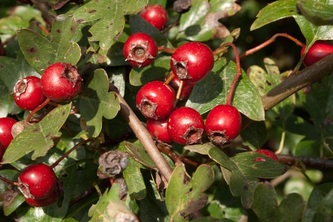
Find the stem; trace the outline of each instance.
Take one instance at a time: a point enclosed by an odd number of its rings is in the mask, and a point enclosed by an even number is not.
[[[171,71],[170,71],[164,82],[165,84],[169,84],[173,79],[175,76],[173,72]]]
[[[116,93],[120,103],[121,109],[120,111],[123,116],[128,122],[129,125],[135,134],[137,138],[142,144],[147,152],[154,162],[162,175],[167,181],[169,181],[171,176],[172,170],[157,148],[150,134],[144,126],[124,99],[120,94]]]
[[[298,166],[303,167],[304,164],[307,167],[315,169],[333,169],[333,160],[329,160],[320,158],[306,157],[295,157],[287,155],[278,155],[279,161],[281,163],[283,163],[292,166]]]
[[[180,80],[178,90],[177,88],[176,98],[177,102],[180,98],[180,96],[182,92],[184,83],[183,84],[183,80]]]
[[[280,142],[278,150],[274,153],[279,154],[282,152],[284,146],[285,140],[286,131],[283,131],[282,133]]]
[[[33,110],[30,112],[26,120],[26,121],[30,123],[33,116],[33,115],[47,105],[50,101],[50,100],[48,97],[45,101]]]
[[[233,48],[235,56],[236,66],[236,70],[237,68],[236,74],[231,85],[227,98],[226,103],[227,105],[231,105],[232,103],[233,96],[236,89],[236,87],[240,78],[242,74],[240,62],[240,59],[238,51],[236,46],[232,43],[225,43],[223,44],[218,48],[222,48],[220,49],[224,48],[226,46],[230,46]],[[216,52],[217,53],[218,51],[219,50],[215,51],[214,50],[214,54]]]
[[[266,111],[270,109],[285,99],[299,90],[311,84],[320,80],[327,75],[331,74],[333,71],[333,54],[332,54],[325,57],[314,64],[305,68],[299,72],[294,74],[290,76],[262,97],[263,104]]]
[[[262,49],[275,41],[277,37],[283,37],[287,38],[291,40],[301,47],[304,47],[305,45],[305,44],[301,42],[297,39],[293,37],[286,33],[278,33],[274,35],[269,39],[257,46],[249,50],[248,50],[244,53],[240,55],[240,58],[242,58],[252,54]]]
[[[65,158],[73,151],[78,147],[92,140],[93,139],[87,139],[89,140],[85,140],[81,141],[75,145],[65,153],[55,162],[49,167],[53,168],[55,167]]]
[[[177,165],[181,164],[186,163],[188,164],[196,167],[200,165],[200,163],[190,159],[185,156],[180,156],[174,152],[172,150],[168,145],[162,143],[157,145],[160,151],[170,157],[175,163]]]
[[[169,54],[173,54],[176,50],[175,48],[168,48],[165,46],[159,46],[158,49],[158,51],[164,52]]]
[[[18,182],[13,181],[1,176],[0,174],[0,180],[1,180],[6,183],[9,184],[16,186],[18,186]]]

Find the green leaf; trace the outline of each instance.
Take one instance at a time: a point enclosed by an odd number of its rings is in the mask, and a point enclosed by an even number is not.
[[[187,174],[184,165],[178,165],[174,170],[171,176],[166,192],[166,205],[170,216],[174,221],[183,220],[187,216],[205,206],[208,198],[206,194],[203,193],[211,186],[214,180],[214,176],[213,171],[211,167],[203,164],[204,165],[200,165],[194,173],[192,179]]]
[[[287,170],[286,165],[285,165],[273,160],[265,155],[259,154],[255,152],[242,152],[230,158],[237,166],[239,170],[245,178],[252,180],[256,180],[258,178],[268,178],[266,179],[274,178],[283,174]],[[256,161],[259,157],[261,161]]]
[[[289,72],[283,73],[281,74],[277,65],[272,59],[268,58],[264,58],[265,70],[260,67],[255,65],[250,67],[247,71],[250,81],[255,85],[262,96],[268,93],[269,91],[282,82],[283,78],[285,78]],[[280,119],[281,125],[285,125],[284,124],[292,113],[294,109],[295,103],[295,99],[296,101],[295,95],[292,95],[287,98],[275,106],[269,111],[273,113],[274,119]]]
[[[12,141],[6,151],[3,157],[2,163],[11,163],[32,152],[32,156],[31,159],[34,160],[39,157],[44,156],[47,152],[54,144],[54,139],[60,136],[59,131],[67,119],[69,115],[71,108],[71,103],[66,105],[58,106],[48,113],[41,121],[30,126],[25,129],[16,137]]]
[[[179,29],[177,38],[180,40],[185,39],[192,41],[207,41],[213,38],[226,38],[230,33],[228,29],[219,21],[223,19],[231,16],[238,12],[241,7],[232,0],[220,1],[222,0],[214,0],[210,1],[204,0],[192,0],[191,2],[192,4],[190,10],[182,15],[179,22]]]
[[[322,25],[333,25],[333,4],[329,4],[325,3],[328,1],[323,2],[319,2],[318,0],[315,1],[311,0],[299,0],[301,1],[297,1],[297,8],[300,14],[304,16],[304,17],[315,25],[317,26]]]
[[[309,198],[307,206],[305,213],[304,220],[306,222],[310,222],[331,221],[333,218],[333,212],[331,206],[332,206],[333,184],[331,183],[325,183],[323,184],[315,187],[312,192]]]
[[[203,114],[209,111],[218,104],[225,104],[227,96],[236,72],[236,64],[230,60],[226,65],[221,61],[216,61],[212,71],[202,80],[195,85],[187,102],[186,105],[195,109],[200,113]],[[261,97],[255,86],[251,82],[246,74],[243,71],[242,77],[237,85],[232,103],[240,112],[249,118],[256,121],[260,121],[265,119],[265,115],[262,102]]]
[[[40,75],[35,71],[34,71],[21,54],[19,54],[16,59],[8,57],[0,57],[0,80],[5,86],[8,92],[8,93],[12,93],[14,86],[17,81],[18,80],[25,77],[29,75],[33,75],[38,76]],[[3,90],[1,92],[4,94]]]
[[[141,200],[142,199],[146,197],[147,192],[146,187],[141,171],[141,165],[136,161],[132,158],[128,158],[128,164],[126,168],[123,172],[123,176],[126,182],[127,187],[129,196],[133,199]]]
[[[246,152],[240,153],[231,158],[230,158],[222,151],[218,147],[214,147],[209,150],[209,156],[216,162],[220,164],[221,168],[224,178],[229,185],[230,190],[233,195],[237,197],[241,197],[242,204],[246,208],[250,208],[252,204],[253,200],[253,193],[256,187],[259,183],[259,178],[272,178],[280,175],[284,173],[286,169],[285,165],[284,165],[272,160],[264,155],[253,152]],[[261,158],[262,161],[254,161],[258,158]]]
[[[115,117],[118,112],[120,108],[119,102],[115,93],[113,92],[108,92],[109,88],[109,80],[106,72],[102,69],[97,69],[91,76],[91,78],[82,93],[79,99],[79,105],[82,117],[86,122],[89,132],[92,137],[95,137],[99,135],[102,129],[102,120],[104,116],[107,119],[111,119]]]
[[[42,73],[43,70],[51,64],[57,62],[64,62],[76,65],[79,60],[81,56],[81,50],[79,46],[75,41],[80,40],[75,38],[76,32],[79,25],[77,21],[72,18],[60,17],[54,24],[52,27],[51,33],[47,38],[29,29],[21,29],[17,34],[17,36],[20,48],[26,59],[29,63],[37,72]]]
[[[119,1],[99,0],[93,0],[83,5],[73,13],[74,18],[82,23],[88,25],[92,26],[88,29],[92,36],[89,39],[90,43],[98,43],[99,49],[97,50],[100,55],[104,57],[104,61],[106,61],[106,56],[108,51],[114,43],[123,30],[124,29],[125,21],[124,15],[133,14],[140,11],[148,2],[147,0],[127,0]]]
[[[131,33],[143,32],[147,34],[153,38],[159,47],[160,46],[162,45],[167,46],[171,46],[171,42],[170,44],[167,39],[162,33],[149,23],[145,20],[139,15],[132,15],[131,17],[130,15],[129,26],[130,24]]]
[[[120,200],[121,192],[120,186],[118,183],[114,183],[111,188],[110,190],[106,190],[97,203],[90,208],[89,212],[89,216],[91,217],[90,221],[93,222],[100,222],[117,221],[121,220],[130,221],[138,221],[136,217],[130,210],[123,201]]]
[[[305,203],[299,194],[293,193],[288,195],[282,200],[280,205],[278,207],[277,195],[274,189],[271,184],[267,183],[263,183],[258,185],[255,190],[254,195],[254,199],[253,203],[252,208],[256,214],[260,221],[284,221],[289,222],[298,221],[302,221],[303,213],[305,207]]]
[[[170,65],[170,57],[168,56],[161,56],[163,57],[158,57],[151,65],[140,69],[131,69],[129,79],[131,85],[136,86],[140,86],[150,81],[155,80],[163,80],[169,71]]]
[[[297,0],[279,0],[272,3],[271,3],[264,7],[258,14],[256,19],[253,23],[250,28],[252,31],[266,25],[281,19],[297,15],[296,4]]]

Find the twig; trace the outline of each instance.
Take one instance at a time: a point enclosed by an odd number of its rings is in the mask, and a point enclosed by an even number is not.
[[[287,155],[278,155],[279,161],[281,163],[283,163],[292,166],[306,166],[307,168],[320,169],[333,169],[333,160],[324,159],[320,158],[310,157],[295,157]]]
[[[304,47],[305,45],[305,44],[301,42],[297,39],[293,37],[286,33],[278,33],[274,35],[271,38],[257,46],[247,51],[240,55],[240,58],[242,58],[246,56],[250,55],[262,49],[275,41],[277,37],[283,37],[287,38],[291,40],[296,44],[301,47]]]
[[[333,71],[333,54],[332,54],[325,57],[314,64],[305,68],[299,72],[295,74],[290,76],[262,97],[263,104],[266,111],[270,109],[285,99],[299,90],[311,84],[320,80],[324,77],[332,73]]]
[[[119,100],[121,108],[120,112],[126,120],[140,142],[141,142],[145,149],[156,165],[160,172],[167,181],[169,181],[171,176],[172,170],[157,148],[150,134],[139,119],[138,118],[130,107],[121,95],[117,93],[117,96]]]

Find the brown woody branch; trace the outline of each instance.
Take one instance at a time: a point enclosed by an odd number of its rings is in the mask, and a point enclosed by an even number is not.
[[[315,82],[319,81],[324,77],[332,73],[333,73],[333,54],[332,54],[325,57],[319,61],[312,65],[292,75],[286,79],[281,83],[274,88],[265,95],[264,95],[262,99],[265,111],[270,109],[285,99],[299,90]]]
[[[121,109],[120,111],[122,115],[126,120],[140,142],[141,142],[145,149],[156,165],[159,171],[168,182],[171,176],[172,170],[166,161],[163,157],[159,150],[156,146],[150,134],[142,123],[121,95],[117,93],[118,98],[120,103]]]
[[[279,161],[281,163],[283,163],[290,166],[303,167],[317,169],[333,169],[333,160],[329,160],[320,158],[310,157],[295,157],[287,155],[278,155]]]

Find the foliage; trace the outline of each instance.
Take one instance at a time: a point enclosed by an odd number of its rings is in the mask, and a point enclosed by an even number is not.
[[[50,165],[57,163],[54,169],[64,190],[57,203],[44,207],[29,207],[19,190],[4,181],[0,181],[1,204],[3,209],[0,219],[6,221],[152,221],[239,221],[245,218],[249,221],[328,221],[333,220],[333,184],[330,180],[333,154],[333,103],[332,94],[333,77],[329,75],[305,88],[311,92],[299,90],[267,110],[262,98],[297,72],[312,68],[302,66],[302,58],[296,61],[293,70],[287,70],[273,59],[270,50],[261,49],[265,57],[256,56],[255,64],[241,70],[241,77],[236,87],[232,103],[242,113],[243,123],[241,135],[235,140],[222,146],[213,145],[204,137],[202,143],[188,146],[156,144],[171,171],[170,178],[165,178],[155,158],[147,149],[145,141],[141,141],[133,125],[133,115],[141,121],[146,122],[134,105],[135,94],[143,84],[153,80],[165,80],[170,72],[170,54],[166,49],[171,49],[189,41],[205,42],[215,53],[215,63],[211,72],[201,81],[195,85],[188,99],[178,104],[195,108],[203,117],[216,105],[226,103],[237,69],[237,54],[223,43],[246,44],[244,25],[254,33],[290,18],[298,28],[307,49],[317,40],[333,40],[332,28],[333,22],[333,0],[278,0],[266,5],[260,1],[250,0],[237,3],[233,0],[192,0],[191,9],[181,14],[174,13],[171,1],[137,0],[110,1],[106,0],[88,0],[80,1],[58,0],[33,1],[32,5],[2,0],[0,4],[0,39],[6,53],[0,57],[0,117],[10,116],[19,120],[25,120],[30,112],[19,109],[12,98],[12,90],[17,80],[28,75],[41,76],[45,68],[55,62],[64,62],[76,65],[84,81],[83,91],[73,101],[56,104],[52,103],[37,112],[31,124],[15,137],[3,156],[0,177],[16,182],[19,171],[31,163],[42,162]],[[133,68],[128,65],[122,53],[122,48],[128,36],[136,32],[145,32],[154,38],[161,50],[152,64],[141,68]],[[167,29],[159,31],[140,17],[138,13],[148,4],[158,3],[167,9],[169,16]],[[121,174],[105,176],[101,171],[101,154],[116,150],[125,153],[127,158],[126,167]],[[279,152],[279,161],[275,161],[254,151],[260,147]],[[242,27],[232,27],[240,13],[242,17]],[[267,40],[276,33],[264,32]],[[240,50],[241,63],[247,59]],[[289,42],[289,47],[297,47],[294,42]],[[292,159],[294,164],[284,160],[288,157]],[[257,14],[256,18],[246,17],[251,14]]]

